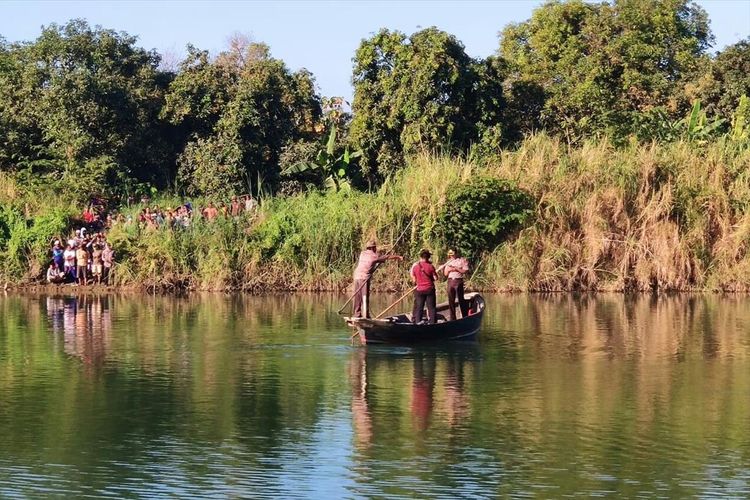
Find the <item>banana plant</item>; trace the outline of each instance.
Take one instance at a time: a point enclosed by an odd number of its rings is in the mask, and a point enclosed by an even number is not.
[[[351,186],[350,182],[352,161],[362,155],[361,151],[350,152],[347,146],[342,153],[336,156],[336,141],[337,131],[336,127],[332,127],[330,131],[326,146],[324,149],[319,150],[314,162],[300,162],[290,166],[281,173],[285,176],[303,175],[307,173],[311,173],[323,179],[323,184],[329,189],[336,191],[343,189],[349,189]]]
[[[739,104],[733,116],[731,134],[732,139],[739,142],[742,141],[748,141],[750,138],[750,125],[748,122],[748,118],[750,115],[750,100],[747,95],[742,95],[740,99]]]
[[[700,100],[696,100],[693,104],[690,114],[684,118],[675,122],[675,128],[680,130],[686,135],[689,140],[693,140],[699,142],[705,142],[717,133],[724,124],[725,120],[720,118],[708,121],[706,114],[701,108],[701,104]]]

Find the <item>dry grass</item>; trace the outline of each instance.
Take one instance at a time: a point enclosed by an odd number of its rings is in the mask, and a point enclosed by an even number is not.
[[[485,253],[474,265],[471,286],[484,289],[552,291],[750,290],[750,149],[725,141],[699,146],[689,143],[631,145],[618,148],[604,140],[571,149],[557,139],[539,135],[527,139],[517,150],[499,152],[495,160],[478,165],[461,158],[419,155],[375,192],[310,193],[294,197],[266,199],[260,213],[254,218],[208,224],[197,222],[186,231],[146,231],[118,228],[111,232],[120,256],[118,280],[121,284],[141,284],[154,288],[173,288],[267,290],[330,290],[348,286],[353,265],[365,239],[377,238],[383,247],[407,256],[403,264],[390,263],[376,278],[375,288],[394,289],[408,287],[407,269],[421,247],[432,248],[438,262],[444,257],[445,244],[436,235],[435,220],[449,188],[479,173],[513,181],[537,199],[534,221],[496,249]],[[17,189],[0,173],[0,199],[18,200]]]

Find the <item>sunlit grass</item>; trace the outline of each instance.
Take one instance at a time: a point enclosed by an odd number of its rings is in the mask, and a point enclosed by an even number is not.
[[[435,223],[449,189],[478,175],[507,179],[528,192],[537,203],[532,222],[496,248],[482,254],[473,265],[470,284],[477,288],[507,290],[741,290],[750,289],[750,150],[724,140],[700,147],[692,143],[613,145],[606,140],[593,141],[571,149],[559,140],[542,134],[528,138],[516,151],[498,151],[494,158],[478,164],[462,158],[423,154],[410,159],[403,169],[372,193],[352,191],[306,193],[290,197],[266,198],[256,215],[208,222],[196,219],[188,229],[150,229],[119,225],[109,232],[119,256],[117,282],[161,289],[188,288],[220,290],[335,289],[348,285],[356,258],[366,240],[376,238],[383,249],[407,256],[404,264],[390,263],[376,277],[375,287],[390,289],[409,287],[407,271],[421,247],[431,248],[437,261],[444,259],[446,242],[440,240]],[[18,265],[5,273],[17,277],[23,262],[27,269],[41,270],[38,243],[33,252],[16,233],[25,231],[24,224],[15,221],[11,246],[0,242],[0,249]],[[0,196],[14,203],[17,218],[24,203],[13,186],[0,186]],[[174,197],[161,197],[150,204],[173,208],[184,201]],[[46,211],[38,200],[28,205],[35,218]],[[135,219],[141,205],[122,210]],[[202,206],[203,200],[192,200],[195,207]]]

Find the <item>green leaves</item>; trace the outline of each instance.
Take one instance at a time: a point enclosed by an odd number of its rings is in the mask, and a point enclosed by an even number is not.
[[[509,26],[502,31],[499,55],[508,63],[509,73],[506,82],[512,96],[520,94],[519,99],[511,99],[510,109],[528,106],[521,89],[538,88],[542,94],[541,108],[536,122],[527,118],[519,123],[528,132],[539,124],[553,132],[564,134],[569,141],[577,141],[591,135],[609,132],[622,137],[635,130],[639,114],[663,106],[673,120],[683,110],[689,99],[685,93],[686,85],[708,66],[709,60],[706,50],[712,41],[706,12],[688,0],[643,1],[639,0],[623,0],[612,3],[594,4],[575,0],[563,2],[550,2],[535,10],[529,21]]]
[[[273,184],[280,175],[279,165],[282,149],[288,144],[311,135],[321,115],[320,98],[315,94],[312,76],[305,70],[292,74],[281,61],[272,58],[266,45],[235,38],[230,44],[230,48],[211,61],[206,53],[193,49],[183,64],[183,72],[179,74],[170,87],[163,116],[182,128],[187,137],[187,144],[179,159],[178,180],[182,189],[190,194],[219,197],[259,190],[257,178]]]
[[[672,120],[662,108],[658,108],[640,117],[640,127],[639,134],[642,139],[649,140],[657,139],[664,142],[680,140],[692,141],[698,144],[704,144],[720,135],[724,130],[726,122],[723,118],[708,119],[706,112],[702,109],[700,100],[696,100],[693,104],[690,113],[680,120]]]
[[[352,143],[362,151],[362,171],[371,182],[378,182],[404,165],[404,156],[419,151],[465,149],[478,138],[478,123],[482,121],[479,91],[488,89],[479,83],[477,63],[466,54],[463,45],[453,36],[433,27],[415,33],[409,38],[397,31],[382,30],[371,38],[362,42],[355,55],[353,78],[355,93],[352,107],[354,115],[351,128]]]
[[[46,184],[65,183],[79,186],[78,196],[85,198],[89,193],[80,184],[92,179],[83,178],[90,170],[87,165],[105,157],[110,158],[116,169],[127,169],[128,174],[144,179],[156,180],[160,171],[151,168],[154,162],[163,162],[164,152],[156,123],[162,96],[157,77],[158,55],[135,46],[136,38],[121,32],[91,27],[84,21],[74,20],[62,26],[53,24],[44,28],[37,41],[9,46],[0,52],[0,125],[6,138],[0,141],[0,169],[13,171],[23,176],[43,178]],[[64,178],[72,172],[73,178]]]
[[[447,244],[457,246],[466,254],[476,257],[481,252],[491,250],[518,228],[529,220],[533,213],[533,201],[528,194],[509,183],[496,178],[477,176],[466,184],[456,185],[450,189],[435,225]]]
[[[292,176],[303,177],[307,174],[311,174],[312,179],[315,183],[322,184],[330,190],[337,191],[342,188],[351,188],[352,166],[352,160],[361,157],[361,151],[350,152],[348,146],[344,146],[344,152],[336,156],[336,145],[337,127],[331,127],[325,148],[318,151],[315,162],[304,161],[293,164],[285,169],[282,173],[283,176]]]

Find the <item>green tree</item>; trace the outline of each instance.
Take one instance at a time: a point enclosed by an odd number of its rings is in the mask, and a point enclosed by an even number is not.
[[[463,45],[453,36],[433,27],[419,31],[409,37],[397,31],[382,30],[369,39],[363,40],[355,54],[353,75],[354,93],[351,141],[363,154],[361,165],[364,173],[370,180],[376,182],[403,165],[404,156],[422,149],[464,149],[479,138],[478,123],[486,119],[485,129],[490,127],[501,101],[495,94],[500,90],[499,84],[492,87],[493,97],[482,100],[478,94],[481,88],[480,73],[491,73],[493,66],[476,62],[466,54]]]
[[[726,120],[730,120],[738,106],[743,95],[750,96],[750,37],[726,48],[717,54],[710,67],[710,71],[698,82],[699,89],[697,93],[706,104],[706,109],[708,113],[717,115]]]
[[[74,20],[62,26],[53,24],[45,28],[34,42],[3,45],[0,51],[0,123],[5,133],[0,143],[0,169],[14,172],[29,182],[49,183],[61,180],[81,197],[91,193],[89,187],[84,189],[79,182],[83,175],[93,176],[96,191],[101,192],[119,180],[132,178],[166,184],[164,165],[168,150],[160,140],[158,113],[162,104],[164,81],[158,70],[159,56],[136,46],[136,38],[123,32],[90,27],[84,20]]]
[[[577,0],[548,2],[534,11],[530,20],[508,26],[502,31],[499,55],[508,63],[508,85],[512,109],[524,106],[526,96],[531,95],[540,112],[536,120],[519,123],[520,128],[539,124],[552,131],[564,133],[571,141],[587,135],[609,131],[621,135],[633,131],[639,113],[661,106],[674,118],[689,110],[690,100],[684,88],[710,63],[706,52],[712,40],[705,11],[688,0],[617,0],[611,3],[592,4]]]
[[[451,186],[447,193],[445,202],[436,220],[436,225],[444,241],[450,245],[455,245],[464,253],[475,258],[482,252],[491,250],[503,241],[513,232],[530,220],[533,213],[534,202],[528,194],[509,182],[491,177],[478,176],[471,179],[468,183]]]
[[[280,174],[279,159],[284,146],[305,136],[313,135],[321,113],[320,100],[315,92],[313,76],[304,70],[291,74],[282,61],[271,58],[268,46],[236,37],[230,43],[230,48],[212,60],[207,53],[191,47],[178,75],[171,84],[162,116],[181,129],[188,143],[179,158],[179,179],[182,188],[189,193],[219,196],[259,189],[259,183],[275,184]]]

